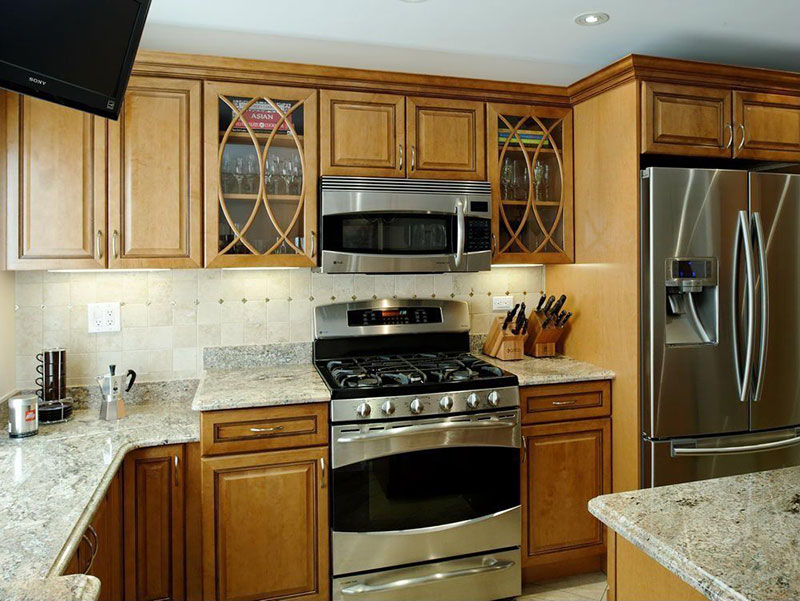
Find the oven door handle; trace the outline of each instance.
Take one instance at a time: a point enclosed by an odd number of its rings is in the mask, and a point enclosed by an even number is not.
[[[403,436],[407,436],[429,432],[451,431],[456,430],[513,428],[517,426],[515,421],[500,421],[500,418],[484,421],[449,422],[393,428],[388,430],[374,431],[343,436],[336,438],[336,443],[349,443]]]
[[[454,265],[457,270],[460,267],[465,249],[466,229],[464,205],[463,200],[457,199],[455,205],[456,219],[457,223],[456,238],[456,252],[454,258]]]
[[[492,559],[482,565],[445,572],[439,572],[414,578],[407,578],[374,585],[359,583],[342,589],[341,594],[348,595],[373,594],[403,588],[454,578],[477,575],[504,570],[514,566],[515,562],[508,560],[496,560]]]

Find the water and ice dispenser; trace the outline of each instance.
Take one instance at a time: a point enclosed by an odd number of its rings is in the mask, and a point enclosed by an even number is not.
[[[718,340],[718,312],[719,304],[717,259],[712,257],[680,257],[666,259],[666,301],[665,338],[666,345],[683,345],[716,344]]]

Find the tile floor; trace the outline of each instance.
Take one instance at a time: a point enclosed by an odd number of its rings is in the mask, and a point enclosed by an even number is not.
[[[606,575],[601,572],[597,572],[548,581],[524,586],[522,596],[518,597],[516,601],[606,601],[607,595],[607,586]]]

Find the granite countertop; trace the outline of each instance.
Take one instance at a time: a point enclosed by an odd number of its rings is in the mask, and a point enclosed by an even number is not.
[[[126,407],[129,416],[117,423],[98,420],[98,406],[76,398],[76,409],[71,420],[63,424],[41,425],[38,436],[22,439],[0,438],[0,544],[0,600],[95,600],[99,591],[97,578],[83,576],[60,577],[79,543],[80,537],[103,498],[126,453],[134,448],[197,441],[199,437],[199,415],[191,409],[191,400],[195,392],[197,380],[138,385],[140,393]]]
[[[784,469],[601,496],[589,501],[589,511],[612,529],[713,601],[794,601],[800,598],[800,466]]]
[[[193,410],[204,411],[321,402],[330,402],[330,392],[312,363],[228,369],[214,369],[206,370],[201,380],[192,405]]]
[[[504,361],[483,354],[485,360],[518,376],[520,386],[525,386],[599,380],[612,379],[616,376],[613,371],[601,368],[589,363],[583,362],[561,355],[545,358],[535,358],[526,355],[523,359],[515,361]]]

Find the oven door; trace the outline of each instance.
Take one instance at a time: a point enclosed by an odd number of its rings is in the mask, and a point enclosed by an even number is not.
[[[332,521],[333,573],[337,575],[519,546],[521,537],[519,454],[520,438],[518,410],[440,418],[334,426],[332,430]]]

